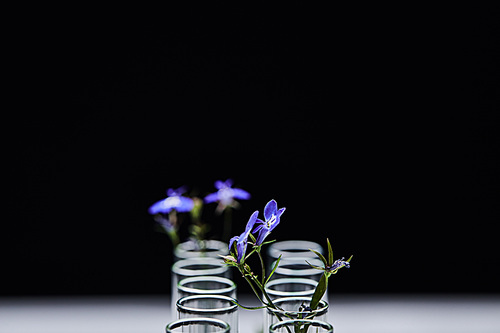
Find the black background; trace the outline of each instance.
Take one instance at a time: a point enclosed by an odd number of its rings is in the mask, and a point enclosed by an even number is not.
[[[203,195],[214,191],[213,181],[230,178],[253,195],[234,215],[234,233],[239,235],[253,210],[261,210],[271,197],[287,210],[273,236],[277,239],[306,239],[323,243],[330,237],[336,257],[354,255],[351,268],[334,277],[333,292],[499,292],[497,279],[500,268],[498,241],[498,54],[497,16],[487,8],[468,8],[461,11],[407,8],[390,13],[385,9],[327,8],[290,4],[275,11],[234,9],[223,15],[222,6],[196,12],[169,8],[154,17],[112,11],[102,15],[67,9],[63,16],[30,14],[14,24],[5,69],[10,73],[7,94],[14,100],[4,121],[5,212],[2,224],[2,295],[168,293],[172,246],[166,235],[157,232],[147,207],[165,196],[166,188],[185,185]]]

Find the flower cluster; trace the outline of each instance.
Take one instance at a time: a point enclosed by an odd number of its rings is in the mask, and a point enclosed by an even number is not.
[[[274,241],[264,241],[269,235],[278,225],[286,208],[278,208],[277,202],[273,199],[267,203],[264,209],[264,221],[258,218],[259,211],[255,211],[250,217],[246,225],[244,232],[237,236],[232,237],[229,243],[230,255],[223,256],[224,262],[229,265],[237,268],[240,272],[242,276],[250,285],[259,300],[264,305],[261,307],[251,308],[240,305],[244,308],[251,309],[255,309],[265,307],[279,310],[267,293],[265,287],[278,266],[281,258],[281,255],[274,265],[269,275],[266,274],[264,264],[261,253],[263,245],[273,242]],[[328,254],[327,259],[319,252],[312,250],[320,259],[324,265],[322,267],[309,264],[311,267],[324,271],[320,279],[309,304],[303,304],[298,311],[309,311],[316,310],[327,289],[329,276],[337,273],[339,269],[345,267],[349,268],[352,255],[348,260],[340,259],[334,260],[332,248],[329,240],[327,238]],[[259,277],[245,261],[254,253],[258,255],[260,260],[262,276]],[[252,245],[252,250],[247,254],[248,244]],[[301,329],[296,332],[302,332]]]
[[[286,208],[277,209],[277,202],[273,199],[266,204],[264,212],[265,221],[257,218],[259,211],[254,212],[247,223],[245,230],[240,236],[235,236],[230,239],[229,248],[231,250],[233,243],[236,242],[236,249],[237,255],[236,259],[237,264],[241,263],[246,253],[248,238],[255,224],[260,224],[254,229],[252,233],[258,233],[255,241],[254,246],[261,246],[265,239],[280,222],[280,216],[282,215]]]
[[[203,208],[203,203],[218,203],[216,210],[217,213],[224,211],[226,212],[224,229],[230,229],[231,221],[230,210],[227,208],[237,208],[240,204],[234,199],[248,200],[252,196],[247,191],[237,188],[232,188],[233,181],[229,179],[225,181],[217,180],[214,185],[218,191],[207,195],[202,199],[195,197],[189,197],[184,195],[187,190],[184,186],[176,189],[170,188],[167,191],[167,197],[155,203],[149,207],[148,212],[154,216],[154,219],[170,237],[174,245],[179,244],[179,237],[178,233],[180,228],[181,222],[177,213],[189,213],[191,220],[190,231],[191,237],[197,240],[202,240],[205,236],[208,227],[201,219]],[[226,233],[230,232],[225,230]]]
[[[276,310],[282,310],[273,301],[266,291],[266,286],[280,264],[281,255],[275,262],[267,274],[262,255],[263,246],[275,241],[267,240],[269,236],[280,223],[286,208],[279,208],[276,200],[272,199],[265,206],[263,212],[263,219],[259,218],[259,210],[254,211],[249,218],[244,230],[241,234],[231,237],[231,208],[239,207],[238,200],[250,200],[250,193],[242,189],[233,187],[233,181],[229,179],[225,181],[217,180],[214,185],[217,191],[208,194],[202,198],[187,196],[185,187],[167,189],[167,197],[155,203],[149,207],[148,212],[153,215],[155,220],[171,238],[175,246],[179,243],[178,233],[181,220],[184,216],[178,214],[189,213],[192,224],[190,228],[191,233],[196,240],[202,240],[206,230],[205,225],[202,221],[202,210],[204,204],[218,203],[215,212],[217,216],[224,212],[224,235],[221,240],[227,240],[229,244],[229,255],[223,256],[224,263],[237,269],[248,283],[262,305],[257,307],[246,307],[233,300],[237,304],[246,309],[255,309],[266,308]],[[322,271],[321,277],[310,300],[301,304],[297,310],[300,319],[313,319],[323,297],[327,290],[329,278],[343,268],[349,268],[352,255],[347,261],[343,258],[335,260],[330,242],[327,238],[328,253],[327,257],[316,251],[312,250],[322,262],[322,266],[313,265],[306,261],[311,267]],[[255,254],[259,257],[261,267],[259,271],[251,270],[249,258]],[[294,318],[285,312],[271,311],[280,320]],[[306,333],[310,324],[306,324],[293,327],[295,333]]]

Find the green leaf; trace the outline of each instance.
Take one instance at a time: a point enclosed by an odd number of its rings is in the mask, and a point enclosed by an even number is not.
[[[265,286],[268,282],[274,273],[278,266],[281,259],[282,255],[280,255],[277,260],[273,268],[265,282],[264,285]]]
[[[261,245],[261,246],[269,244],[276,242],[276,240],[271,240],[269,241],[263,242]]]
[[[312,310],[316,310],[318,306],[320,301],[325,293],[327,289],[328,283],[328,277],[326,271],[322,276],[316,287],[315,291],[312,297],[310,306]]]
[[[324,256],[320,253],[314,250],[310,249],[310,251],[314,252],[321,260],[324,264],[326,268],[328,265],[327,266],[327,261]]]
[[[333,252],[329,239],[327,237],[328,254],[328,265],[329,267],[333,265],[334,261]]]
[[[233,248],[229,251],[235,253],[236,255],[237,251],[237,242],[233,242],[232,247]]]
[[[306,263],[312,268],[324,271],[325,269],[325,268],[317,266],[310,264],[306,259]]]
[[[244,261],[246,261],[255,251],[256,253],[257,248],[253,248],[252,251],[245,256]]]

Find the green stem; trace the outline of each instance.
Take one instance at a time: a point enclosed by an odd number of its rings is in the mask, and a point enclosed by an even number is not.
[[[262,276],[262,286],[265,287],[266,276],[265,271],[265,267],[264,262],[262,256],[260,252],[260,248],[256,251],[260,260]]]
[[[267,306],[267,304],[263,302],[258,292],[253,284],[251,279],[248,278],[248,275],[252,276],[251,272],[246,272],[242,264],[241,266],[238,266],[239,269],[242,275],[250,286],[253,291],[257,297],[259,301],[263,304]]]
[[[168,234],[172,242],[174,249],[178,244],[179,246],[180,241],[179,237],[176,231],[174,230],[170,231],[169,230]]]
[[[281,310],[280,308],[275,305],[274,304],[269,296],[265,290],[265,287],[260,283],[256,277],[252,275],[252,279],[257,286],[258,286],[268,303],[268,305],[277,310]]]
[[[277,310],[281,310],[276,306],[275,306],[271,299],[265,290],[265,288],[263,284],[261,284],[259,280],[253,275],[251,271],[247,272],[243,266],[243,265],[238,267],[243,276],[247,281],[258,298],[260,302]],[[268,303],[266,304],[262,299],[257,291],[254,286],[253,283],[258,287],[266,299]],[[257,254],[258,252],[260,257],[260,254],[257,250]],[[247,277],[250,276],[250,279]]]
[[[267,307],[271,307],[276,310],[282,310],[279,308],[274,304],[269,296],[265,290],[265,288],[264,284],[261,284],[255,276],[250,272],[249,271],[247,275],[243,267],[239,267],[239,269],[245,279],[250,286],[260,302]],[[267,303],[264,302],[252,283],[254,283],[259,288],[267,301]],[[277,317],[280,322],[284,319],[278,314],[273,312],[273,314]],[[288,332],[291,333],[290,328],[286,327]],[[259,255],[259,257],[261,257],[260,252],[261,251],[256,251]],[[261,258],[261,263],[262,263],[262,259]]]
[[[252,281],[245,275],[244,276],[245,280],[247,281],[250,286],[257,297],[259,301],[260,302],[265,305],[267,306],[268,305],[264,302],[262,300],[259,294],[253,285]]]
[[[260,285],[262,292],[264,296],[267,300],[269,304],[269,306],[276,310],[282,310],[274,304],[269,296],[265,290],[264,286],[262,285]],[[272,313],[277,317],[279,321],[283,321],[283,319],[278,313],[274,312]],[[292,333],[290,329],[286,326],[285,327],[289,333]],[[256,283],[259,283],[257,280]],[[254,278],[255,280],[255,277]]]
[[[172,225],[173,225],[174,229],[173,231],[168,232],[174,247],[175,248],[180,242],[179,235],[178,237],[177,230],[179,229],[177,212],[175,210],[171,210],[168,215],[169,220]]]
[[[265,289],[265,283],[266,279],[265,272],[265,267],[264,263],[263,258],[260,252],[260,248],[256,251],[260,260],[261,265],[262,269],[262,282],[260,285],[260,287],[264,296],[268,302],[273,308],[277,310],[281,310],[280,308],[275,305],[274,304],[271,299],[267,293]],[[282,320],[277,314],[277,316],[281,322],[281,320]]]
[[[175,210],[171,210],[168,215],[169,220],[172,225],[176,227],[178,227],[178,223],[177,212]]]

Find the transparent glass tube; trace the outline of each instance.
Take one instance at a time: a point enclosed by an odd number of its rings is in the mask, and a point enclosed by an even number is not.
[[[180,260],[184,259],[202,257],[219,258],[219,255],[225,255],[229,254],[228,244],[224,242],[215,240],[210,240],[194,241],[190,241],[184,242],[177,245],[174,251],[175,260]]]
[[[176,304],[178,319],[192,318],[197,317],[205,317],[218,319],[228,323],[232,332],[238,332],[238,307],[235,302],[234,298],[221,295],[195,295],[191,296],[187,296],[179,299]]]
[[[236,297],[236,284],[231,280],[227,278],[215,276],[194,276],[196,277],[191,277],[180,280],[177,285],[177,292],[179,298],[187,296],[196,295],[223,295],[228,296],[234,298]]]
[[[212,318],[188,318],[174,321],[170,323],[166,326],[166,333],[227,333],[231,332],[229,324],[221,320]]]
[[[268,269],[270,269],[272,263],[281,255],[282,259],[287,258],[318,258],[310,249],[314,250],[324,255],[323,247],[317,243],[309,241],[299,240],[288,240],[286,241],[281,241],[270,244],[267,250],[266,255],[266,264]]]
[[[297,240],[289,240],[283,241],[275,242],[269,245],[267,253],[269,257],[275,260],[282,254],[282,258],[291,257],[301,257],[314,258],[317,256],[311,251],[311,249],[323,254],[323,250],[322,246],[317,243],[309,241]]]
[[[322,275],[323,275],[323,271],[316,269],[312,268],[307,262],[311,264],[316,266],[323,267],[324,265],[322,261],[318,259],[314,258],[296,257],[292,257],[288,258],[283,258],[281,259],[277,268],[272,277],[272,279],[284,278],[288,277],[293,278],[309,278],[314,280],[319,281]],[[275,261],[272,266],[273,268],[277,261]]]
[[[294,320],[281,321],[270,326],[268,330],[269,333],[288,333],[292,332],[309,333],[333,333],[333,326],[327,322],[316,320],[312,320],[296,319]]]
[[[277,306],[280,310],[268,308],[264,309],[264,331],[273,324],[282,320],[297,319],[310,319],[326,321],[329,307],[328,303],[323,300],[320,301],[316,310],[312,310],[309,308],[311,297],[286,297],[273,300],[273,304]]]
[[[228,266],[223,263],[222,259],[210,258],[190,258],[177,261],[172,265],[171,280],[172,284],[171,291],[171,304],[173,313],[175,316],[175,303],[179,298],[177,286],[180,281],[186,278],[198,276],[215,276],[229,278],[231,277],[231,272],[228,267]]]
[[[266,284],[265,290],[272,300],[274,299],[286,297],[307,297],[311,298],[316,288],[318,281],[312,279],[302,278],[281,278],[279,279],[271,280]],[[326,291],[322,299],[328,302],[328,294]]]

